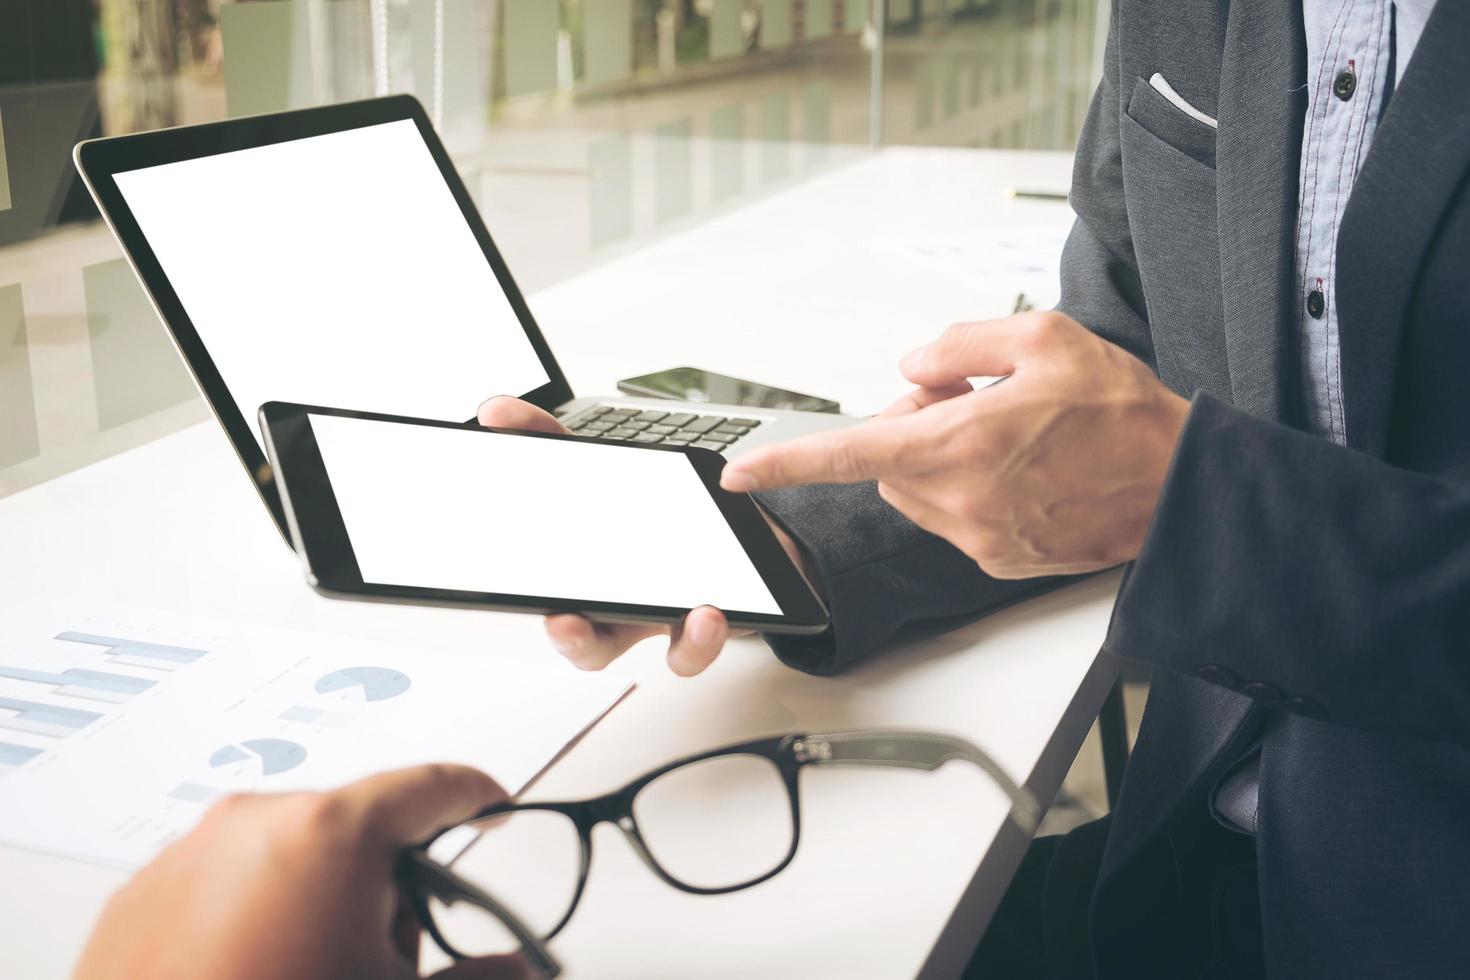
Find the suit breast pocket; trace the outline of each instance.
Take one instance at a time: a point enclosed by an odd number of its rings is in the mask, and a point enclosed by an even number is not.
[[[1176,390],[1188,393],[1201,390],[1229,400],[1230,388],[1225,355],[1213,127],[1187,116],[1140,78],[1121,120],[1122,175],[1128,219],[1161,376]]]
[[[1138,78],[1125,108],[1125,114],[1140,127],[1162,143],[1212,169],[1216,162],[1216,129],[1188,115],[1142,78]]]

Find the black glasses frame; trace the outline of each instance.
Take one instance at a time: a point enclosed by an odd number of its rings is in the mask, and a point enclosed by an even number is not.
[[[446,904],[467,903],[480,908],[501,922],[520,944],[520,953],[539,976],[553,980],[561,974],[561,966],[533,931],[510,909],[482,888],[462,878],[428,856],[424,848],[411,848],[401,853],[396,871],[397,878],[422,925],[442,951],[456,960],[465,959],[464,955],[454,950],[440,931],[429,906],[429,898],[436,898]]]
[[[1007,795],[1012,805],[1008,817],[1029,835],[1035,832],[1042,811],[1033,793],[1015,783],[987,754],[963,738],[940,733],[904,730],[863,730],[820,733],[794,733],[760,738],[685,757],[659,767],[606,795],[579,801],[557,802],[502,803],[482,810],[464,823],[476,823],[496,816],[529,811],[550,811],[567,817],[576,828],[581,846],[578,883],[566,913],[540,941],[549,943],[568,923],[583,896],[591,866],[593,829],[604,822],[616,825],[645,865],[662,881],[683,892],[701,895],[717,895],[743,890],[767,881],[785,869],[797,854],[801,833],[798,773],[806,766],[851,765],[893,767],[933,771],[952,760],[968,761],[980,767]],[[634,800],[643,788],[674,770],[724,756],[751,755],[769,760],[776,768],[788,792],[792,823],[792,842],[784,857],[769,871],[737,884],[714,887],[696,886],[681,881],[662,866],[646,844],[633,811]],[[449,956],[464,958],[438,931],[424,903],[420,914],[431,936]],[[442,835],[455,828],[448,828],[422,846],[425,851]]]

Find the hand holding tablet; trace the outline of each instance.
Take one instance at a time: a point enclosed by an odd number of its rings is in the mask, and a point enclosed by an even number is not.
[[[270,402],[261,411],[262,426],[298,550],[318,591],[339,597],[480,607],[536,613],[576,613],[601,623],[679,623],[695,607],[710,603],[724,610],[731,626],[776,632],[814,633],[826,628],[827,614],[751,498],[718,488],[722,459],[714,453],[686,448],[629,445],[571,436],[500,431],[375,414]]]
[[[584,670],[599,670],[609,665],[641,641],[661,634],[669,636],[666,658],[671,670],[682,676],[697,675],[712,664],[731,635],[741,635],[744,631],[731,632],[723,611],[705,604],[692,610],[681,624],[621,624],[597,623],[575,614],[560,614],[547,617],[544,624],[554,647],[573,664]],[[548,412],[522,399],[501,395],[482,402],[477,413],[479,423],[488,427],[564,434],[568,432],[559,420]],[[804,558],[798,545],[769,515],[766,520],[792,562],[805,571]]]

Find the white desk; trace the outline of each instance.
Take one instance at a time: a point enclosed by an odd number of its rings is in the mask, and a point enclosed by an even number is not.
[[[957,230],[983,222],[1057,221],[1057,207],[1007,201],[997,191],[1012,181],[1063,183],[1068,161],[1056,156],[892,149],[627,257],[535,297],[533,305],[579,392],[611,391],[615,377],[686,361],[841,398],[853,410],[871,410],[902,389],[890,367],[901,352],[956,319],[1004,313],[1011,297],[978,295],[920,267],[906,267],[865,247],[871,235]],[[890,978],[952,975],[969,937],[987,920],[1025,844],[1004,821],[1005,802],[975,771],[954,764],[936,773],[827,769],[805,782],[801,852],[787,872],[757,889],[718,898],[688,896],[660,884],[605,827],[598,837],[588,893],[554,948],[573,977],[775,977]],[[919,642],[839,679],[810,678],[782,667],[756,639],[736,641],[711,670],[692,680],[670,675],[655,644],[645,644],[619,663],[639,684],[633,694],[540,780],[532,795],[566,797],[602,792],[673,756],[761,733],[861,726],[935,727],[959,732],[983,746],[1045,800],[1054,794],[1115,676],[1113,664],[1095,659],[1118,582],[1108,575],[1017,607],[941,638]],[[0,604],[40,590],[416,645],[469,657],[554,658],[535,618],[339,602],[311,594],[213,423],[193,428],[0,501]],[[124,879],[118,872],[0,847],[0,954],[4,975],[40,979],[65,976],[107,894]],[[613,332],[647,341],[630,349]]]

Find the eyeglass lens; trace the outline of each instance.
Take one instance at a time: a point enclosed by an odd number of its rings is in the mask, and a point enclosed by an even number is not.
[[[580,880],[582,850],[578,829],[571,818],[557,811],[529,809],[488,817],[465,826],[477,832],[450,863],[454,873],[491,891],[508,907],[513,909],[531,931],[543,939],[553,933],[571,910]],[[515,952],[520,944],[497,920],[464,901],[449,906],[432,899],[429,904],[436,927],[447,943],[466,956],[484,956]]]
[[[649,854],[668,877],[694,889],[736,888],[767,876],[781,866],[794,848],[796,826],[790,791],[778,765],[764,756],[734,753],[690,763],[663,774],[641,788],[632,801],[632,817]],[[574,819],[556,810],[524,809],[473,821],[446,843],[451,853],[430,854],[449,864],[457,875],[490,889],[540,937],[550,937],[566,919],[576,901],[581,872],[582,842]],[[430,912],[442,937],[464,956],[481,956],[512,952],[518,947],[513,936],[492,917],[464,902],[450,905],[431,899]]]
[[[733,888],[757,880],[778,868],[791,852],[796,832],[791,797],[781,770],[770,758],[750,754],[730,754],[694,762],[667,772],[643,787],[633,799],[632,816],[651,856],[667,875],[685,885],[701,889]]]

